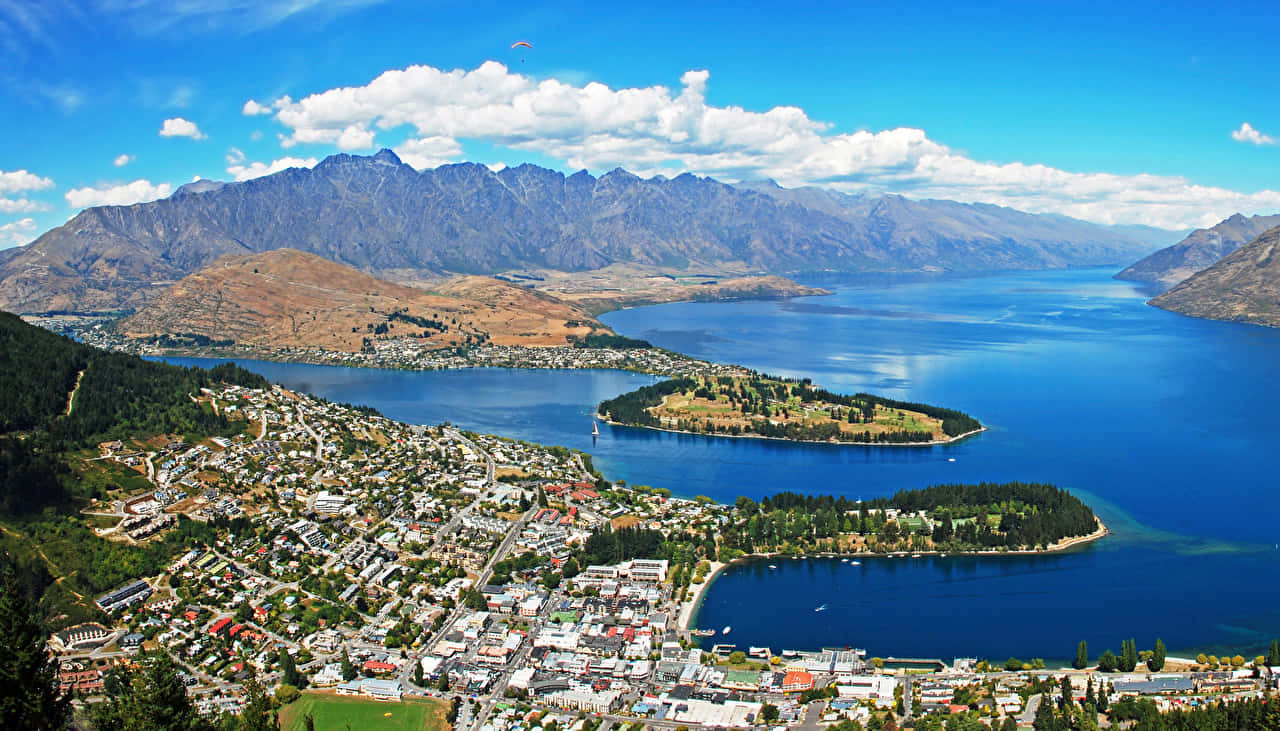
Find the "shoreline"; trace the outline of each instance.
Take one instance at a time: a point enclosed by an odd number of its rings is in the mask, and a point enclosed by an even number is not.
[[[926,442],[893,443],[817,440],[803,440],[780,437],[771,437],[754,434],[729,434],[707,433],[643,425],[630,424],[609,420],[597,411],[595,415],[597,419],[611,426],[623,427],[694,436],[737,439],[753,439],[802,444],[865,447],[901,447],[912,448],[942,446],[948,445],[989,430],[986,426],[943,440],[934,440]]]
[[[1095,516],[1097,528],[1090,534],[1065,538],[1043,549],[1022,549],[1002,551],[987,550],[975,551],[942,551],[938,550],[877,552],[826,552],[789,557],[803,559],[822,558],[826,559],[855,558],[889,558],[954,556],[959,557],[987,557],[1041,555],[1060,553],[1095,542],[1111,534],[1104,522]],[[784,556],[779,552],[744,554],[726,563],[712,562],[712,571],[686,602],[682,603],[677,622],[677,631],[690,632],[697,628],[691,625],[711,584],[727,568],[742,563],[748,563]]]

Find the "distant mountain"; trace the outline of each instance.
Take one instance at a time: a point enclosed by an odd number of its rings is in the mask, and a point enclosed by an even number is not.
[[[427,348],[489,342],[500,345],[566,345],[571,337],[613,332],[581,309],[544,294],[485,277],[459,277],[428,291],[389,282],[311,254],[287,248],[246,256],[228,256],[174,284],[133,315],[115,324],[116,332],[135,338],[182,335],[259,346],[322,347],[333,350],[358,351],[367,339],[415,337]]]
[[[1280,215],[1247,217],[1236,214],[1210,228],[1195,230],[1180,242],[1149,255],[1115,275],[1117,279],[1146,282],[1160,285],[1164,288],[1172,287],[1213,264],[1270,228],[1280,225]]]
[[[484,165],[464,163],[418,172],[386,149],[370,157],[334,155],[311,169],[292,169],[241,183],[199,182],[182,187],[167,199],[137,205],[90,208],[26,246],[0,253],[0,307],[22,312],[138,309],[175,281],[227,255],[243,255],[283,248],[297,249],[383,277],[412,282],[449,273],[489,274],[525,268],[579,272],[621,263],[680,270],[781,273],[815,271],[973,271],[1098,265],[1131,260],[1152,247],[1131,236],[1082,222],[1027,214],[995,206],[908,200],[897,196],[861,197],[814,190],[734,186],[691,175],[643,179],[620,169],[597,178],[583,171],[569,176],[529,164],[494,172]]]
[[[1150,304],[1165,309],[1196,317],[1247,322],[1280,327],[1280,225],[1269,230],[1214,264],[1153,299]]]

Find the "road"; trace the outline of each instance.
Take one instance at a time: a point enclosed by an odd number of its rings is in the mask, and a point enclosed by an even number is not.
[[[306,422],[303,415],[303,408],[299,406],[296,414],[299,423],[316,442],[315,458],[318,462],[323,459],[322,451],[324,446],[320,435],[311,428]]]

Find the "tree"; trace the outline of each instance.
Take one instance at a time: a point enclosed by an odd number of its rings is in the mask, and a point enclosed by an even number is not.
[[[437,689],[441,692],[448,692],[450,687],[448,672],[446,671],[442,671],[437,684]]]
[[[1073,704],[1073,696],[1074,692],[1070,676],[1064,674],[1060,680],[1061,708],[1065,711],[1069,711]]]
[[[238,717],[239,725],[239,731],[279,731],[279,722],[272,710],[271,702],[255,676],[251,675],[244,683],[246,694],[246,702]]]
[[[425,687],[425,679],[421,661],[415,661],[414,665],[415,665],[412,678],[413,684],[420,687]]]
[[[1122,651],[1119,665],[1118,666],[1122,672],[1131,672],[1135,670],[1138,662],[1138,657],[1135,640],[1131,638],[1122,642]]]
[[[282,646],[279,651],[279,660],[281,667],[281,682],[286,685],[294,686],[295,688],[302,687],[303,683],[301,675],[297,669],[295,661],[286,648]]]
[[[729,654],[728,660],[730,664],[737,665],[744,663],[746,660],[746,654],[742,651],[735,651]]]
[[[1268,667],[1276,667],[1280,666],[1280,640],[1276,639],[1273,639],[1267,656],[1266,663]]]
[[[60,694],[56,674],[58,668],[44,648],[48,633],[37,607],[35,593],[30,583],[21,581],[16,566],[8,554],[0,553],[0,635],[5,639],[0,645],[0,728],[60,729],[70,719],[70,700]]]
[[[344,681],[350,681],[356,678],[358,673],[357,669],[351,661],[345,647],[344,646],[341,656],[341,670]]]
[[[1166,659],[1166,648],[1161,638],[1156,638],[1151,657],[1147,661],[1148,668],[1153,672],[1160,672],[1164,667]]]
[[[764,703],[761,708],[760,715],[761,719],[769,722],[776,721],[779,717],[780,713],[777,707],[769,703]]]
[[[300,692],[296,686],[289,684],[282,684],[276,687],[275,697],[278,702],[283,705],[289,704],[297,700],[300,696]]]
[[[1099,671],[1104,672],[1115,672],[1118,667],[1119,660],[1109,648],[1100,655],[1097,666]]]
[[[110,671],[104,679],[105,701],[89,705],[89,715],[97,731],[152,731],[159,729],[178,731],[205,731],[211,727],[196,711],[187,694],[175,664],[167,654],[157,653],[142,656],[132,670],[120,666]]]
[[[1017,731],[1018,727],[1017,722],[1012,716],[1006,716],[1001,725],[1001,731]]]
[[[1074,669],[1083,670],[1088,666],[1088,656],[1087,643],[1084,639],[1078,643],[1075,660],[1073,664]]]
[[[314,718],[312,713],[309,712],[303,716],[304,731],[315,731],[315,725]]]
[[[1058,731],[1059,725],[1053,710],[1051,699],[1046,696],[1042,696],[1035,713],[1033,724],[1034,731]]]

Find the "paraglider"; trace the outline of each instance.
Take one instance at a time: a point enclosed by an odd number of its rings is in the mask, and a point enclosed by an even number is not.
[[[511,49],[522,48],[532,49],[533,46],[531,42],[523,40],[519,40],[511,44]],[[521,63],[525,63],[525,60],[522,56]]]

